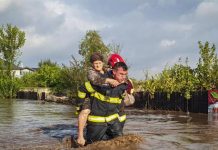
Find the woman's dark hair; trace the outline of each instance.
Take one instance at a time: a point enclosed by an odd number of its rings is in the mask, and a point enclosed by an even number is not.
[[[102,55],[98,52],[96,52],[92,54],[90,58],[90,62],[93,63],[95,61],[102,61],[103,63],[104,59],[103,55]]]

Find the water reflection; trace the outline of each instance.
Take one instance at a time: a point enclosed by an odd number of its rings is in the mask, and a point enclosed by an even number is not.
[[[57,145],[58,141],[57,139],[53,138],[48,135],[43,133],[43,130],[40,130],[41,127],[46,127],[58,124],[76,124],[76,120],[72,118],[73,110],[72,106],[65,105],[52,103],[43,103],[38,101],[20,100],[0,100],[0,149],[13,149],[20,148],[24,149],[25,147],[29,148],[30,147],[48,145]]]
[[[72,106],[59,104],[36,101],[24,100],[0,100],[0,149],[52,149],[55,147],[56,149],[63,148],[61,145],[61,140],[65,137],[76,133],[76,129],[77,119],[72,117],[72,115],[74,110]],[[138,149],[194,149],[198,150],[211,149],[216,149],[218,138],[218,114],[191,114],[187,115],[186,113],[178,112],[145,111],[132,109],[127,111],[128,116],[124,130],[124,134],[135,134],[143,137],[144,142],[140,144]]]
[[[145,143],[141,145],[141,149],[199,149],[212,149],[217,146],[218,134],[218,127],[215,125],[213,120],[208,121],[208,116],[205,114],[194,114],[186,115],[185,113],[175,112],[167,112],[169,113],[164,112],[161,114],[156,114],[156,112],[150,112],[140,116],[134,115],[130,115],[125,129],[127,133],[135,133],[141,135],[143,135]]]
[[[68,137],[73,136],[77,134],[77,126],[70,124],[56,124],[58,125],[54,125],[47,127],[43,127],[39,128],[43,131],[43,134],[46,134],[51,137],[56,138],[60,140],[62,140],[65,138],[63,137]]]

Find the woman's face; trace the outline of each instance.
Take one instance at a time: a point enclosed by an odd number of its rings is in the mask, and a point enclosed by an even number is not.
[[[93,68],[97,71],[102,71],[103,69],[103,64],[105,64],[101,61],[97,60],[98,61],[94,61],[93,64]]]

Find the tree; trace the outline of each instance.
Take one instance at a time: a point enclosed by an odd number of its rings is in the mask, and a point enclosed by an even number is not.
[[[172,67],[165,67],[163,71],[160,73],[154,76],[149,77],[148,73],[146,74],[146,78],[144,82],[144,87],[143,85],[144,90],[149,92],[152,96],[157,91],[167,92],[167,97],[170,98],[170,94],[173,92],[179,92],[184,95],[184,96],[187,100],[191,98],[191,94],[190,93],[195,90],[196,81],[196,77],[194,75],[194,71],[188,65],[188,58],[186,58],[185,64],[184,66],[181,62],[181,58],[179,59],[179,63],[176,64]]]
[[[56,64],[58,63],[53,62],[50,60],[45,60],[38,63],[39,68],[36,72],[26,74],[21,78],[22,82],[22,86],[27,87],[33,86],[34,87],[50,87],[52,88],[57,86],[59,82],[60,77],[61,67]]]
[[[88,31],[86,34],[85,38],[84,39],[83,38],[79,47],[79,54],[83,57],[84,65],[85,69],[88,65],[89,67],[89,61],[90,57],[94,52],[98,52],[102,54],[105,57],[109,54],[110,50],[105,45],[102,40],[100,36],[97,32],[98,31]]]
[[[217,55],[216,53],[214,64],[212,68],[212,73],[213,77],[212,81],[213,79],[212,88],[218,88],[218,62]]]
[[[167,97],[168,99],[170,98],[170,94],[175,91],[175,78],[172,77],[172,72],[170,67],[166,66],[162,72],[163,73],[158,74],[157,77],[157,90],[160,91],[165,92],[167,93]]]
[[[23,75],[20,79],[21,85],[19,86],[24,87],[38,87],[39,83],[40,85],[39,81],[37,81],[36,77],[37,73],[35,72],[31,73],[27,73]]]
[[[200,54],[199,62],[198,62],[196,70],[196,74],[199,81],[199,88],[204,89],[211,89],[214,84],[214,81],[217,81],[217,62],[218,62],[216,53],[215,52],[216,49],[214,43],[211,47],[209,43],[210,42],[205,42],[205,44],[203,45],[200,40],[198,43],[199,44]]]
[[[14,76],[12,70],[15,64],[16,66],[17,62],[17,59],[20,54],[20,48],[24,45],[25,41],[25,33],[18,28],[18,27],[8,24],[5,26],[0,27],[0,58],[2,59],[1,66],[1,70],[5,70],[3,71],[1,71],[1,79],[0,86],[4,86],[1,88],[5,91],[2,91],[3,98],[4,97],[6,97],[11,98],[14,94],[16,87],[15,88]]]
[[[195,76],[194,75],[194,70],[189,67],[191,66],[188,66],[188,58],[186,58],[185,64],[184,66],[181,62],[181,57],[179,60],[179,63],[174,65],[171,69],[172,73],[172,78],[175,78],[175,87],[174,91],[182,93],[185,97],[186,99],[190,99],[191,98],[191,94],[190,93],[195,90],[195,86],[197,82],[197,80]]]
[[[79,87],[80,86],[87,80],[86,76],[86,72],[83,67],[83,63],[80,61],[76,60],[76,58],[72,56],[72,60],[70,62],[70,67],[66,67],[65,65],[61,71],[60,82],[57,87],[56,90],[57,91],[61,91],[59,92],[65,93],[70,97],[75,97],[77,96],[77,92]]]
[[[41,60],[38,64],[39,68],[41,68],[41,67],[46,65],[49,66],[53,67],[58,66],[56,62],[53,62],[49,59],[45,59],[47,60]]]
[[[36,80],[39,84],[37,85],[40,87],[54,87],[58,84],[60,75],[61,68],[56,64],[58,63],[53,62],[50,60],[44,60],[46,61],[42,61],[38,64],[39,66],[39,68],[36,73]]]

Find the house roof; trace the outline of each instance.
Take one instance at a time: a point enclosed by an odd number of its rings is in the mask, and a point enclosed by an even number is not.
[[[27,69],[28,70],[35,71],[39,68],[33,68],[25,67],[21,68],[23,67],[18,67],[20,68],[15,70],[22,70]]]

